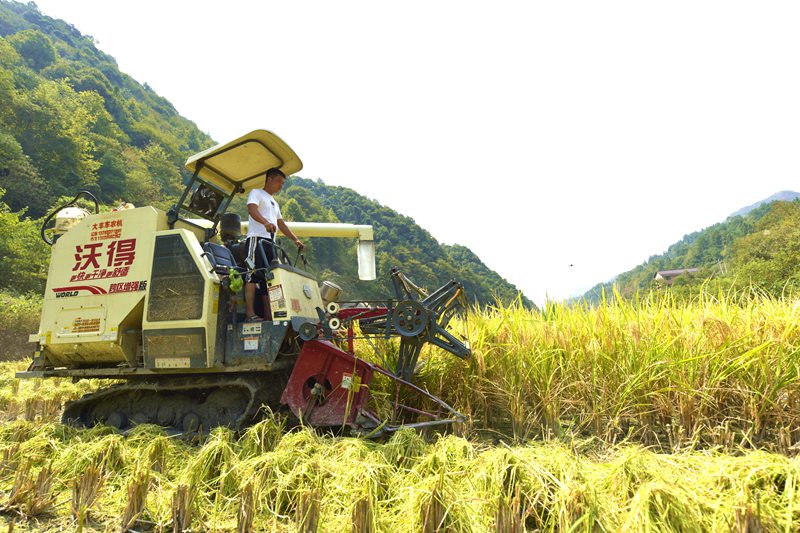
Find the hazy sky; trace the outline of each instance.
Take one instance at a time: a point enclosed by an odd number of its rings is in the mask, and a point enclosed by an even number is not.
[[[781,190],[800,190],[800,4],[793,2],[682,1],[662,2],[474,2],[464,1],[344,2],[38,0],[42,13],[65,20],[96,39],[99,48],[117,59],[120,69],[171,101],[180,113],[221,143],[259,127],[274,131],[290,144],[305,162],[302,176],[352,188],[416,220],[440,242],[464,244],[536,302],[568,297],[645,261],[685,235],[725,219],[732,212]]]

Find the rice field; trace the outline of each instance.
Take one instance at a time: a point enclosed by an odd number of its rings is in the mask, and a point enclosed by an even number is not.
[[[800,356],[800,303],[753,294],[703,295],[687,304],[663,296],[632,303],[610,300],[594,309],[553,305],[538,313],[510,306],[472,314],[465,324],[475,357],[466,363],[446,354],[427,352],[420,382],[469,418],[446,434],[401,431],[382,441],[320,435],[308,428],[285,429],[283,419],[271,416],[239,434],[221,428],[194,442],[168,436],[155,426],[140,425],[126,437],[107,427],[79,430],[56,423],[63,403],[101,385],[99,381],[15,380],[12,373],[25,363],[0,363],[0,514],[13,531],[462,531],[800,531]],[[384,392],[377,382],[373,392],[379,400]]]
[[[468,364],[449,356],[430,357],[421,377],[427,388],[469,416],[470,421],[459,431],[465,436],[499,433],[515,440],[592,437],[610,444],[625,441],[639,443],[658,451],[673,451],[688,448],[757,448],[792,454],[800,448],[800,300],[771,298],[757,293],[713,294],[703,293],[691,302],[674,301],[668,293],[633,302],[612,299],[595,308],[551,304],[540,314],[515,307],[494,309],[469,317],[467,331],[475,356]]]

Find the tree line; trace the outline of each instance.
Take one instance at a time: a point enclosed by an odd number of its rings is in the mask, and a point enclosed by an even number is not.
[[[118,70],[115,59],[97,49],[93,40],[66,22],[41,14],[34,4],[0,0],[0,203],[0,290],[18,294],[43,292],[50,252],[38,236],[40,219],[54,207],[63,203],[81,189],[91,190],[107,208],[123,201],[167,209],[176,201],[190,176],[183,164],[187,156],[212,146],[214,141],[189,120],[179,115],[170,102]],[[470,299],[484,305],[517,301],[526,306],[534,305],[513,286],[483,264],[471,251],[461,246],[443,246],[410,219],[367,198],[350,189],[326,186],[323,182],[292,178],[281,199],[286,219],[373,224],[376,233],[379,285],[357,281],[354,244],[313,238],[307,255],[310,263],[317,266],[319,276],[340,283],[351,297],[364,299],[387,297],[389,268],[399,266],[422,286],[433,289],[454,278],[464,282]],[[242,215],[247,214],[242,200],[233,205]]]
[[[669,290],[679,296],[691,296],[702,286],[715,290],[729,290],[753,288],[764,293],[777,296],[788,293],[795,293],[800,287],[800,200],[765,203],[742,216],[738,215],[699,231],[686,235],[662,254],[651,256],[646,262],[618,276],[614,280],[596,285],[581,298],[589,302],[598,302],[603,293],[610,294],[615,290],[623,297],[628,298],[652,290]],[[669,285],[653,279],[657,271],[698,268],[696,272],[680,275]]]

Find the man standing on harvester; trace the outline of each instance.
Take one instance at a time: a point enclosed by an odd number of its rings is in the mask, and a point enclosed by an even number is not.
[[[247,322],[264,320],[254,310],[257,277],[263,279],[262,270],[255,274],[251,271],[255,268],[269,268],[268,264],[264,266],[262,256],[257,250],[260,242],[269,264],[275,259],[273,244],[275,234],[278,228],[287,237],[293,240],[300,251],[304,248],[303,244],[288,227],[282,218],[279,206],[273,196],[279,192],[283,186],[286,178],[285,174],[279,169],[271,168],[266,173],[266,179],[263,189],[254,189],[249,193],[247,204],[249,214],[247,235],[248,255],[246,260],[249,271],[246,276],[245,295]]]

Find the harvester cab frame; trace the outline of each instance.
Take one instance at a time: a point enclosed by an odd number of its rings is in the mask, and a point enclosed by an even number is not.
[[[288,176],[302,169],[302,161],[282,139],[267,130],[257,130],[189,157],[185,165],[193,174],[177,203],[166,212],[152,207],[129,208],[103,213],[64,214],[60,237],[54,241],[39,331],[29,339],[38,346],[29,370],[16,374],[21,378],[109,378],[123,381],[66,405],[63,422],[83,426],[107,423],[124,430],[140,423],[154,423],[188,433],[217,426],[243,427],[263,415],[263,407],[286,410],[309,426],[350,428],[359,432],[387,432],[405,426],[419,427],[446,424],[464,419],[451,407],[413,383],[422,346],[428,342],[464,359],[470,356],[469,347],[446,330],[456,311],[467,308],[463,285],[454,281],[429,294],[394,268],[391,274],[396,298],[378,302],[343,302],[341,288],[291,264],[285,253],[265,269],[263,322],[244,323],[236,281],[245,268],[234,252],[243,228],[238,215],[226,214],[236,196],[263,186],[267,169],[278,168]],[[357,238],[358,272],[361,280],[375,280],[375,245],[371,225],[288,222],[297,237]],[[356,339],[400,337],[398,360],[392,363],[379,353],[383,367],[355,356]],[[377,410],[370,397],[372,378],[384,376],[394,383],[394,391]]]
[[[226,211],[235,196],[263,186],[266,171],[272,168],[278,168],[288,176],[302,169],[302,162],[295,152],[279,137],[265,130],[256,130],[225,144],[216,146],[192,156],[186,161],[186,166],[193,174],[180,199],[168,212],[168,220],[171,228],[179,220],[207,231],[207,241],[214,236],[221,217]],[[213,224],[210,228],[199,225],[193,219],[182,216],[186,212],[205,219]]]

